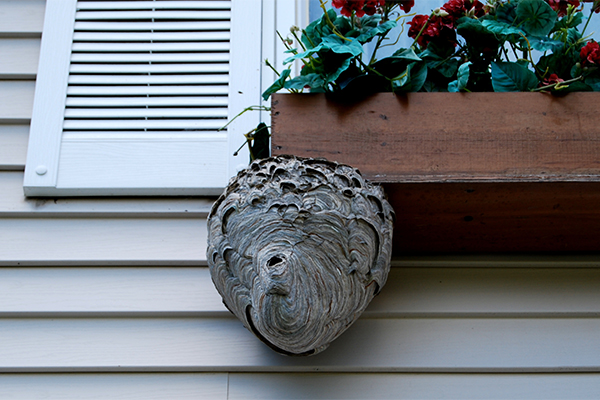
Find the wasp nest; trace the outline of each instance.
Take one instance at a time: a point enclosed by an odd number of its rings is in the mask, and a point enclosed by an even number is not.
[[[394,213],[380,187],[371,185],[352,167],[320,159],[304,159],[293,157],[277,157],[256,161],[230,181],[229,186],[213,206],[208,222],[208,245],[207,254],[212,279],[226,306],[258,337],[276,351],[289,355],[311,355],[322,351],[357,319],[385,283],[389,271]]]

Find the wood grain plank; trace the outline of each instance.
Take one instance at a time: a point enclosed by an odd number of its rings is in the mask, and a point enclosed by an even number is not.
[[[24,124],[25,125],[0,125],[0,170],[24,170],[26,158],[29,132],[29,126]],[[7,194],[7,190],[3,189],[3,195],[0,199],[2,203],[2,197]],[[0,183],[0,188],[4,185]]]
[[[407,372],[600,372],[600,349],[597,345],[600,318],[546,318],[528,319],[494,318],[373,319],[359,320],[323,353],[307,358],[284,357],[274,352],[251,334],[235,318],[114,318],[83,318],[15,319],[0,319],[0,372],[132,371],[212,371],[260,371]]]
[[[272,147],[275,154],[292,154],[308,157],[323,156],[332,160],[353,165],[369,179],[381,182],[481,181],[540,180],[600,180],[600,164],[596,156],[600,151],[600,140],[598,136],[594,93],[574,93],[564,97],[535,93],[411,93],[404,95],[378,93],[361,102],[342,104],[329,100],[323,95],[277,95],[273,97],[273,136]]]
[[[0,2],[0,37],[41,37],[44,18],[45,6],[45,0],[4,0]]]
[[[384,185],[398,217],[394,240],[394,254],[482,252],[600,252],[600,181],[600,164],[596,156],[600,151],[600,140],[595,125],[595,93],[575,93],[566,97],[557,97],[535,93],[412,93],[400,96],[381,92],[359,103],[339,103],[320,95],[277,95],[273,97],[273,154],[292,154],[305,157],[324,157],[356,167],[368,178]]]
[[[396,212],[397,219],[394,234],[394,254],[410,253],[505,252],[600,252],[600,182],[541,182],[535,183],[519,182],[501,183],[404,183],[384,185],[390,201]]]
[[[594,399],[600,391],[600,374],[413,374],[409,373],[383,374],[350,374],[327,373],[273,374],[256,373],[252,374],[231,373],[229,379],[229,400],[256,399],[270,400],[315,399],[343,400],[360,399],[382,400],[387,399],[478,399],[482,400],[529,399]]]
[[[5,399],[22,400],[96,400],[104,399],[127,400],[143,399],[152,400],[164,399],[177,400],[227,400],[227,373],[194,373],[162,374],[158,373],[126,374],[109,373],[105,374],[81,374],[0,374],[0,397]]]
[[[19,171],[6,172],[0,172],[0,187],[2,191],[0,198],[0,217],[65,217],[69,216],[78,217],[86,216],[95,217],[143,216],[148,217],[182,217],[186,216],[201,217],[207,217],[215,197],[209,197],[108,197],[64,198],[51,199],[29,198],[23,196],[23,172]]]
[[[38,66],[41,39],[20,39],[4,38],[0,40],[0,52],[3,56],[0,60],[0,79],[24,79],[35,80]]]
[[[22,124],[29,123],[32,114],[35,85],[35,81],[0,81],[0,124]]]
[[[202,218],[122,218],[112,219],[83,217],[81,218],[15,218],[0,219],[0,265],[158,265],[204,265],[206,261],[205,251],[206,245],[206,220]]]

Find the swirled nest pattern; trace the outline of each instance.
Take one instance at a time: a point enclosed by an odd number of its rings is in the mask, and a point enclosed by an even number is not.
[[[251,331],[274,350],[287,355],[312,355],[323,350],[355,321],[386,282],[390,264],[394,213],[381,188],[365,181],[357,170],[349,166],[320,159],[304,159],[291,156],[281,156],[256,161],[231,180],[227,188],[214,204],[208,220],[208,244],[207,255],[212,279],[226,306]]]

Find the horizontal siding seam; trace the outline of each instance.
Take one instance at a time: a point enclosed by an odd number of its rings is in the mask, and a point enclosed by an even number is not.
[[[18,260],[0,260],[0,267],[74,267],[97,266],[106,267],[129,266],[169,267],[178,266],[182,267],[197,266],[207,266],[207,259],[173,260],[111,260],[105,259],[83,260],[63,260],[59,259],[51,260],[36,260],[20,259]]]
[[[17,218],[32,218],[39,219],[66,218],[75,219],[79,218],[92,219],[104,219],[108,218],[117,219],[167,219],[171,218],[182,219],[198,219],[205,220],[208,216],[210,211],[204,210],[199,210],[151,211],[140,210],[108,211],[99,211],[91,209],[90,210],[72,211],[65,210],[47,211],[48,210],[40,211],[33,210],[25,211],[0,211],[0,219]]]
[[[545,374],[568,373],[600,373],[600,366],[575,367],[569,366],[545,367],[530,367],[498,368],[492,367],[470,368],[461,367],[453,368],[426,368],[420,367],[416,368],[398,367],[336,367],[322,366],[314,367],[292,366],[199,366],[138,366],[116,365],[114,366],[43,367],[0,367],[0,374],[11,373],[110,373],[114,372],[131,373],[148,373],[190,372],[239,373],[310,373],[314,372],[325,373],[382,373],[457,374]]]

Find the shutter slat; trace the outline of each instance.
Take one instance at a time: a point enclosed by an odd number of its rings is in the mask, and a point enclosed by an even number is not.
[[[64,133],[64,139],[69,142],[82,141],[91,141],[106,139],[113,141],[121,140],[126,141],[135,141],[141,139],[147,141],[158,142],[185,141],[191,139],[199,141],[204,141],[227,142],[227,134],[225,130],[218,131],[204,131],[200,132],[188,131],[147,131],[143,132],[137,131],[69,131]]]
[[[66,103],[67,107],[114,107],[153,106],[160,106],[164,107],[173,106],[193,106],[197,107],[208,106],[227,106],[229,99],[225,96],[209,96],[195,97],[187,96],[177,97],[169,96],[167,97],[69,97]]]
[[[207,86],[199,85],[197,86],[69,86],[67,90],[67,95],[94,96],[92,95],[106,96],[129,95],[160,95],[164,96],[171,95],[228,95],[228,87],[224,85],[222,86]]]
[[[75,21],[75,30],[78,31],[175,31],[180,32],[189,31],[194,32],[199,31],[230,30],[231,24],[229,20],[221,21],[192,21],[170,22],[117,22]]]
[[[69,84],[99,84],[106,85],[113,84],[117,85],[148,84],[228,84],[228,74],[204,75],[192,75],[182,74],[180,75],[71,75],[69,78]]]
[[[115,54],[107,53],[76,53],[72,54],[71,61],[75,63],[118,63],[163,62],[229,62],[229,54],[224,52],[217,53],[154,53],[150,54],[146,53],[135,53],[129,54],[119,53]]]
[[[154,19],[169,20],[228,20],[230,17],[230,11],[192,11],[189,10],[185,11],[101,11],[97,12],[91,11],[78,11],[75,18],[80,21],[89,20],[109,20],[113,21],[120,20],[150,20]]]
[[[146,117],[163,118],[227,118],[227,108],[133,108],[104,108],[100,109],[94,108],[72,108],[65,111],[65,118],[142,118]]]
[[[102,64],[72,64],[70,68],[70,73],[96,73],[115,74],[138,73],[227,73],[229,69],[228,64],[195,64],[128,64],[124,65]]]
[[[46,41],[44,57],[40,64],[58,65],[52,52],[59,47],[61,71],[60,101],[53,101],[58,90],[49,84],[41,97],[46,103],[60,107],[53,132],[52,151],[57,154],[44,177],[31,169],[50,163],[40,156],[27,162],[25,190],[26,196],[166,195],[217,195],[240,163],[232,157],[234,146],[228,135],[236,129],[220,131],[232,114],[230,93],[258,95],[260,78],[257,69],[248,65],[250,75],[243,73],[246,62],[258,66],[261,57],[246,57],[260,54],[261,3],[257,0],[154,0],[48,0],[44,32],[51,27],[61,34],[61,43]],[[231,53],[237,54],[240,71],[232,75],[240,81],[247,77],[248,85],[237,84],[235,93],[230,86]],[[246,26],[244,34],[231,38],[232,18],[238,21],[259,21]],[[44,112],[38,112],[38,126],[46,123]],[[238,133],[235,140],[243,141],[243,136]],[[239,50],[231,51],[231,41]],[[66,87],[66,99],[61,93]]]
[[[77,42],[73,43],[72,52],[109,52],[113,53],[118,52],[171,52],[192,51],[196,52],[221,51],[229,51],[229,42],[188,42],[166,43],[137,43],[133,42],[123,43],[101,43]]]
[[[63,126],[64,130],[92,130],[105,129],[109,130],[132,129],[150,129],[183,130],[187,129],[194,130],[217,130],[223,127],[226,123],[226,119],[217,119],[213,120],[207,119],[164,120],[160,119],[154,120],[65,120]]]
[[[117,42],[140,41],[181,41],[185,42],[198,41],[229,41],[229,31],[206,31],[204,32],[74,32],[73,41],[113,41]]]
[[[210,1],[205,0],[201,1],[115,1],[111,2],[91,1],[78,1],[78,10],[117,10],[154,9],[203,9],[207,10],[224,9],[230,9],[231,5],[231,1]]]

